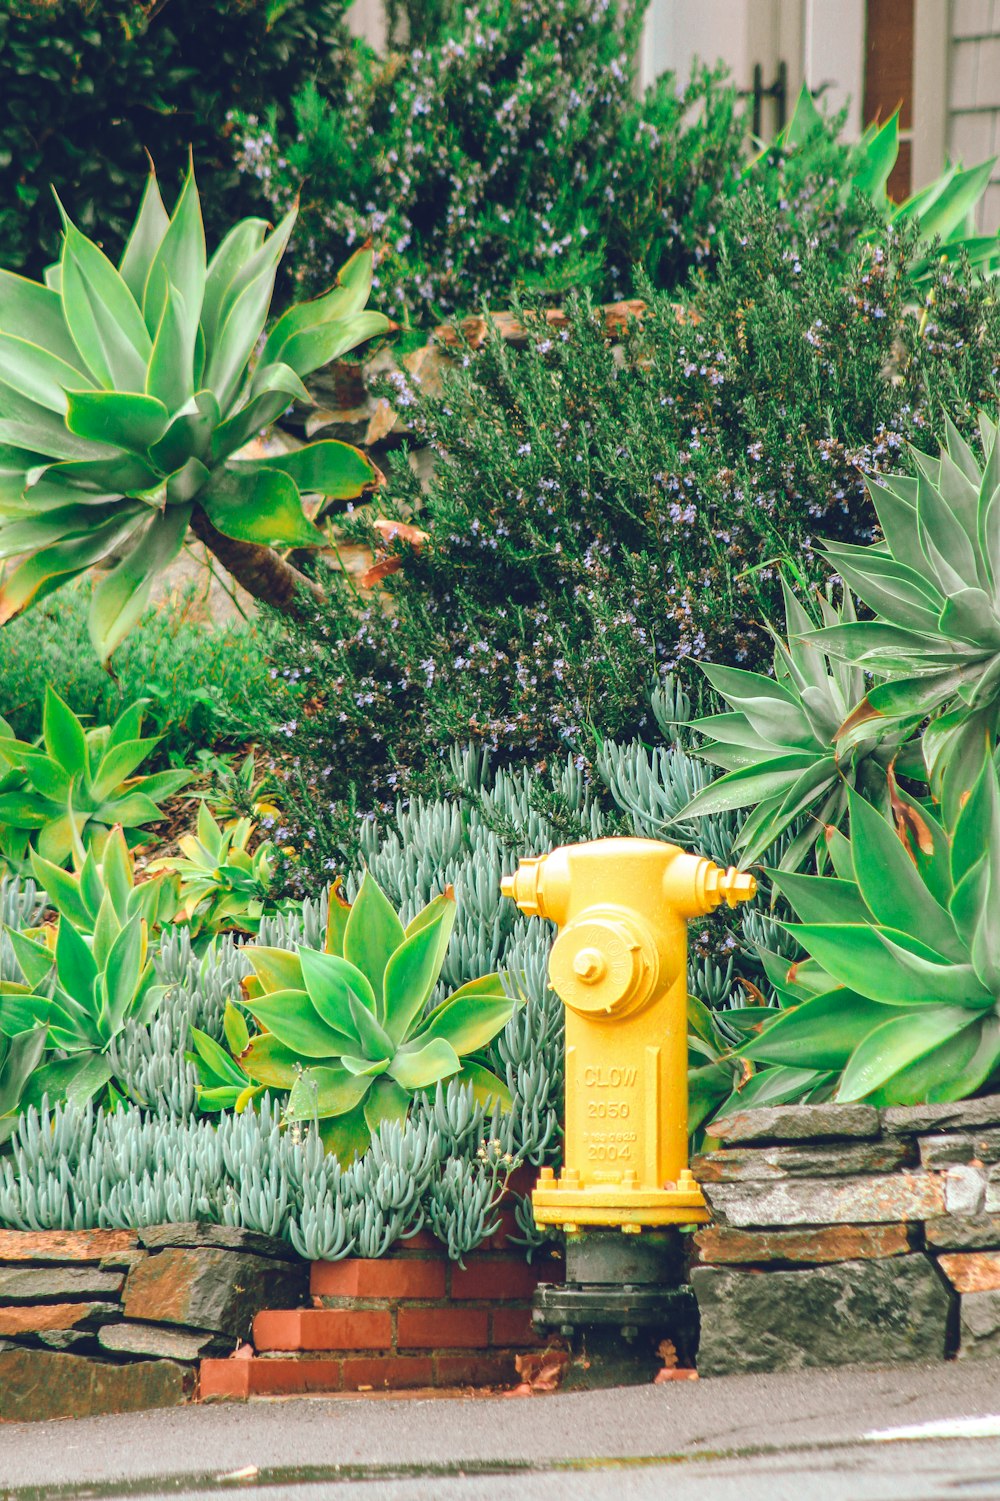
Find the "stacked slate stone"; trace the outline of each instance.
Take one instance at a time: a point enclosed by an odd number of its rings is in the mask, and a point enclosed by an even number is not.
[[[190,1223],[139,1230],[0,1231],[0,1422],[137,1410],[186,1402],[195,1392],[198,1363],[203,1356],[230,1355],[250,1335],[255,1314],[276,1300],[296,1304],[308,1295],[308,1269],[285,1242],[255,1232],[215,1225]]]
[[[698,1231],[692,1280],[700,1311],[699,1371],[704,1375],[835,1365],[1000,1355],[1000,1095],[961,1103],[891,1108],[829,1104],[752,1109],[734,1114],[713,1128],[723,1145],[698,1157],[693,1166],[711,1208],[714,1222]]]

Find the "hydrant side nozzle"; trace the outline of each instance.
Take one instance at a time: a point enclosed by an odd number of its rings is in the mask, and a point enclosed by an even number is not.
[[[724,871],[719,867],[713,865],[708,875],[708,889],[715,897],[715,906],[721,905],[723,899],[731,909],[741,902],[752,900],[756,894],[757,886],[755,878],[749,872],[742,872],[731,866]]]
[[[513,874],[503,877],[501,881],[501,891],[504,896],[514,901],[526,916],[544,916],[541,888],[541,869],[545,857],[528,857],[522,860]]]

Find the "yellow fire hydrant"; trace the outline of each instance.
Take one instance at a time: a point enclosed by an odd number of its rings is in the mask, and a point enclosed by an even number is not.
[[[548,856],[524,859],[513,876],[504,878],[501,889],[528,915],[551,919],[559,929],[548,964],[552,987],[567,1006],[564,1167],[559,1178],[543,1167],[533,1198],[535,1220],[573,1231],[582,1225],[612,1226],[636,1234],[642,1227],[699,1222],[709,1218],[704,1198],[688,1167],[687,1042],[687,922],[727,902],[731,907],[756,895],[755,878],[669,844],[639,839],[617,838],[555,849]]]

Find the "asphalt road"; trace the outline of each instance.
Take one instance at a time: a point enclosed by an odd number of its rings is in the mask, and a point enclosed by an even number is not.
[[[238,1496],[253,1501],[603,1501],[895,1501],[1000,1501],[1000,1361],[941,1366],[806,1372],[517,1399],[313,1398],[216,1405],[56,1423],[0,1425],[0,1498],[7,1501],[69,1501],[74,1498]]]

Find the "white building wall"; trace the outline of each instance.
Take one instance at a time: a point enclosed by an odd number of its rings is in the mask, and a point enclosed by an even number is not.
[[[992,156],[1000,157],[1000,0],[952,0],[947,102],[946,144],[950,156],[970,166]],[[981,206],[979,228],[988,233],[1000,227],[1000,164],[999,160],[993,170],[993,179]]]

